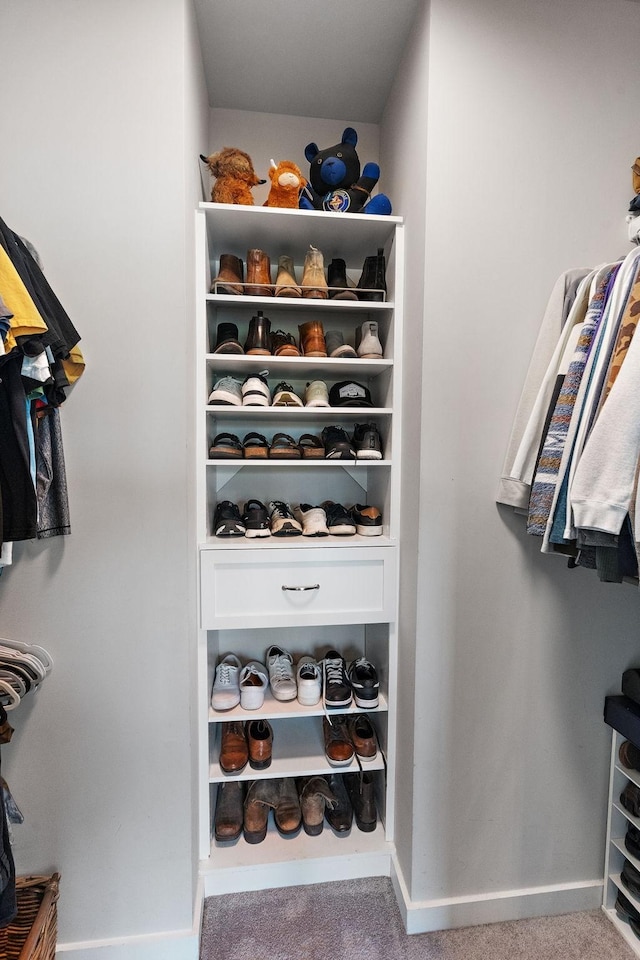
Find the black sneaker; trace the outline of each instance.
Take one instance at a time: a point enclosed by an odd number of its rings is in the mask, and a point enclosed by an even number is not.
[[[350,663],[347,674],[349,682],[352,688],[356,705],[366,709],[377,707],[379,700],[379,680],[375,666],[365,657],[360,657]]]
[[[327,527],[330,535],[349,536],[356,534],[356,524],[352,516],[343,505],[329,501],[324,501],[321,506],[325,511],[327,519]]]
[[[265,505],[260,501],[253,499],[245,502],[242,520],[246,529],[245,537],[249,538],[263,538],[271,536],[270,531],[268,513]]]
[[[343,428],[336,426],[328,426],[323,429],[321,437],[325,452],[325,459],[355,459],[356,455],[356,449]]]
[[[352,517],[355,523],[357,535],[369,537],[382,535],[382,514],[378,508],[369,505],[355,504],[350,511]]]
[[[353,444],[356,450],[356,458],[361,459],[378,460],[382,459],[382,451],[381,440],[378,428],[374,422],[363,424],[356,424],[354,428],[353,439]]]
[[[352,693],[346,669],[346,663],[343,657],[335,650],[329,650],[322,661],[323,681],[323,697],[325,706],[331,708],[343,708],[351,705]]]
[[[297,536],[302,535],[302,524],[295,518],[289,505],[281,501],[270,501],[268,505],[269,517],[271,534],[278,537]]]
[[[229,501],[223,501],[217,504],[214,517],[214,534],[218,537],[241,537],[245,535],[245,527],[240,516],[239,509],[237,505]]]

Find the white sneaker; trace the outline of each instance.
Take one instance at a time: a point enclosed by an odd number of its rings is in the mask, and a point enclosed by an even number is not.
[[[243,406],[254,406],[267,407],[271,405],[271,396],[267,381],[263,374],[248,376],[243,383],[241,389]]]
[[[239,675],[241,663],[237,656],[229,654],[221,660],[216,669],[211,698],[211,705],[214,710],[221,711],[232,709],[240,702]]]
[[[319,702],[321,695],[321,670],[319,665],[311,656],[305,656],[298,661],[297,668],[297,684],[298,692],[297,696],[298,702],[302,705],[313,706]]]
[[[241,669],[239,678],[240,700],[242,708],[246,710],[253,710],[262,707],[269,682],[268,673],[264,664],[257,661],[251,661]]]
[[[229,376],[225,376],[217,380],[208,399],[208,404],[219,405],[236,405],[241,406],[243,401],[240,382],[234,378]]]
[[[276,385],[273,395],[272,406],[303,406],[303,401],[295,392],[292,386],[284,381],[282,381]]]
[[[378,325],[377,321],[366,321],[362,324],[361,331],[361,338],[357,348],[357,353],[360,358],[381,359],[383,355],[381,343],[378,336]]]
[[[320,380],[315,380],[307,384],[304,397],[304,403],[306,407],[330,407],[328,389],[326,383]]]
[[[293,671],[293,658],[290,654],[277,646],[273,645],[268,648],[266,657],[271,689],[275,699],[281,701],[288,701],[296,698],[297,689]]]
[[[320,537],[329,535],[325,510],[322,508],[303,503],[304,504],[294,504],[292,508],[294,517],[302,526],[302,530],[303,536],[307,536]]]

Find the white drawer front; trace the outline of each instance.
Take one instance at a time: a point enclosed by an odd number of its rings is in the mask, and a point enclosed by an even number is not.
[[[396,549],[389,547],[382,549],[360,548],[314,550],[306,549],[226,551],[220,550],[201,551],[201,625],[202,629],[308,625],[312,624],[386,622],[394,619]]]

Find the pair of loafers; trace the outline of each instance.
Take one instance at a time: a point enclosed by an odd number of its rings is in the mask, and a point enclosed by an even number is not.
[[[263,719],[256,719],[245,722],[239,721],[232,721],[222,724],[219,762],[222,770],[227,775],[240,773],[249,762],[252,769],[260,770],[269,768],[272,758],[273,732],[268,720]]]

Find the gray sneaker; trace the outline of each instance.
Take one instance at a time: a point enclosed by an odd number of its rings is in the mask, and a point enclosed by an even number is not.
[[[343,332],[339,330],[331,330],[326,332],[325,337],[326,348],[328,356],[332,358],[357,358],[357,354],[355,348],[345,343]]]
[[[297,688],[293,668],[293,659],[291,654],[276,645],[271,645],[266,652],[266,659],[271,689],[274,698],[279,701],[289,701],[295,699],[297,695]]]
[[[211,405],[233,405],[242,406],[243,400],[242,389],[240,381],[230,376],[226,376],[218,379],[214,384],[213,390],[209,396],[208,403]]]

